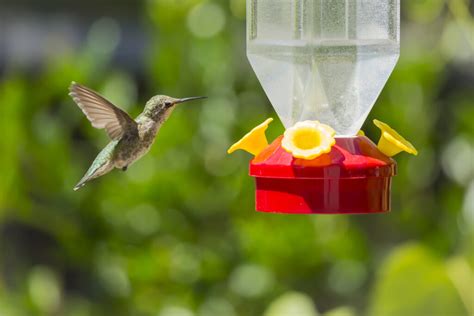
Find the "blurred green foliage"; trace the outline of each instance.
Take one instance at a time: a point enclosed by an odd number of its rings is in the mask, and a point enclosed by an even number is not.
[[[361,216],[282,216],[254,213],[253,182],[247,175],[248,155],[241,153],[226,157],[226,147],[268,116],[276,117],[245,58],[245,1],[149,0],[143,4],[143,21],[152,39],[145,56],[146,71],[140,88],[134,75],[111,59],[122,34],[112,15],[92,24],[85,44],[77,50],[65,50],[60,58],[50,58],[33,77],[16,64],[6,65],[0,84],[0,315],[74,315],[234,316],[239,315],[294,316],[456,316],[474,314],[473,266],[474,210],[474,36],[473,3],[463,0],[403,1],[402,49],[400,61],[371,115],[389,123],[416,144],[421,154],[417,157],[399,156],[399,174],[393,182],[392,214]],[[125,173],[116,171],[74,193],[72,188],[107,140],[104,133],[93,128],[66,94],[71,80],[87,84],[132,113],[139,114],[146,99],[158,92],[174,96],[209,95],[209,100],[177,109],[164,128],[150,153]],[[270,139],[282,133],[283,127],[276,122],[269,129]],[[379,138],[376,129],[369,123],[364,128],[372,139]]]

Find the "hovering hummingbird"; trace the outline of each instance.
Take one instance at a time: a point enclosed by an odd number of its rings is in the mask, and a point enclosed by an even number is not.
[[[105,174],[116,168],[126,171],[129,166],[148,152],[161,126],[168,118],[177,104],[199,99],[207,98],[205,97],[194,97],[178,99],[162,95],[157,95],[153,97],[147,102],[143,111],[134,121],[128,114],[94,91],[73,81],[69,89],[70,95],[95,128],[104,129],[111,139],[110,143],[100,152],[84,176],[74,188],[75,191],[79,189],[89,181]]]

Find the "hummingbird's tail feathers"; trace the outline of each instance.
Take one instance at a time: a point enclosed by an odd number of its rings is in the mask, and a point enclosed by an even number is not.
[[[86,174],[73,189],[75,191],[79,190],[81,188],[86,185],[86,183],[92,180],[93,179],[97,178],[99,176],[94,176],[94,173],[90,174],[89,170]]]
[[[86,181],[83,182],[82,180],[72,189],[75,191],[76,191],[83,187],[86,183]]]
[[[114,168],[114,164],[109,160],[98,160],[96,159],[84,176],[79,182],[73,189],[75,191],[79,190],[81,188],[88,182],[105,174],[109,172]]]

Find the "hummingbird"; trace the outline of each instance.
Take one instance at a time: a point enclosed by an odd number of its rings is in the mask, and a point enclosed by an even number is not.
[[[108,173],[115,168],[125,171],[133,163],[145,155],[150,149],[161,126],[169,117],[178,104],[194,100],[203,99],[207,97],[175,98],[163,95],[156,95],[147,102],[143,111],[139,116],[133,119],[124,111],[93,90],[72,81],[69,90],[69,94],[95,128],[104,129],[111,140],[108,144],[97,156],[84,176],[74,188],[74,192],[92,180]]]

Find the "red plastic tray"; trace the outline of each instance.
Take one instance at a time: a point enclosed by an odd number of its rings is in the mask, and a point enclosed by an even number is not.
[[[376,145],[367,138],[361,137],[338,138],[330,153],[321,156],[313,160],[296,159],[281,147],[282,136],[278,138],[261,153],[250,162],[250,175],[256,178],[256,211],[295,214],[354,214],[375,213],[386,212],[390,210],[390,193],[391,179],[396,173],[396,162],[379,151]]]

